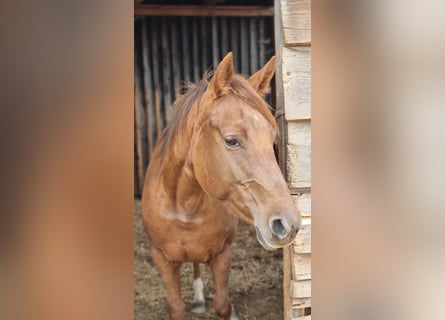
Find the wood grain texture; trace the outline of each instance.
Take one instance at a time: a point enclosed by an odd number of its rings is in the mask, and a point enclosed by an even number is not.
[[[296,298],[292,300],[292,309],[293,311],[298,310],[303,310],[303,312],[300,312],[300,316],[304,314],[304,308],[308,308],[311,307],[311,298],[309,297],[307,298]],[[293,312],[291,313],[296,313],[294,312]]]
[[[281,50],[283,92],[284,92],[285,117],[287,121],[307,119],[311,118],[311,47],[299,47],[287,48],[283,47]]]
[[[274,16],[274,6],[209,6],[187,5],[162,5],[136,4],[134,10],[134,15],[137,16],[211,16],[225,16],[242,17],[253,16],[257,17],[262,16]]]
[[[303,218],[304,217],[311,217],[311,193],[307,192],[306,192],[299,195],[293,195],[292,197],[300,212]]]
[[[306,280],[296,281],[292,280],[291,282],[292,290],[292,297],[295,298],[307,298],[311,297],[311,280]]]
[[[287,155],[286,160],[288,184],[290,188],[296,189],[301,188],[309,188],[311,185],[311,121],[299,121],[297,122],[288,122],[288,128]]]
[[[284,41],[284,45],[287,46],[310,45],[311,41],[311,0],[281,0],[281,10],[283,29]]]
[[[292,279],[298,281],[303,280],[307,280],[311,279],[311,255],[309,254],[295,254],[293,255],[292,264]]]
[[[284,96],[282,70],[282,30],[281,19],[279,18],[280,10],[280,0],[275,0],[276,12],[276,16],[274,20],[275,49],[276,55],[276,74],[275,78],[276,98],[275,100],[276,114],[275,114],[280,131],[280,135],[281,137],[278,142],[278,161],[282,172],[285,177],[287,177],[286,168],[287,140],[287,126],[284,115]],[[259,38],[260,66],[266,62],[262,60],[261,53],[265,51],[264,37],[265,39],[264,21],[260,19],[259,28]]]
[[[141,191],[142,189],[145,171],[148,161],[147,138],[147,134],[145,116],[146,118],[143,93],[142,81],[140,72],[138,72],[138,68],[142,63],[140,60],[140,54],[139,50],[135,50],[134,61],[135,72],[134,73],[134,118],[135,134],[134,138],[136,143],[136,159],[138,182],[138,190]]]
[[[284,248],[284,320],[310,320],[311,316],[306,314],[307,308],[311,308],[311,47],[311,0],[275,0],[276,17],[275,22],[275,33],[277,64],[277,111],[283,112],[287,125],[283,135],[285,143],[286,157],[286,166],[285,171],[289,187],[293,193],[293,198],[303,217],[303,225],[290,249]]]
[[[305,316],[300,316],[296,315],[292,317],[292,320],[311,320],[311,315]],[[293,309],[293,313],[294,315],[294,311]]]
[[[283,276],[284,310],[284,320],[292,320],[291,307],[292,309],[292,296],[291,285],[292,279],[291,281],[292,276],[291,272],[292,268],[292,250],[291,246],[286,246],[288,247],[283,248]]]
[[[148,40],[148,29],[149,27],[146,19],[142,19],[142,61],[143,81],[143,87],[145,99],[147,101],[146,106],[146,113],[145,117],[146,125],[146,130],[148,154],[150,160],[154,150],[154,144],[156,137],[154,134],[153,129],[155,126],[155,118],[154,114],[155,98],[153,87],[153,83],[151,75],[153,72],[150,63],[150,55],[151,51],[150,44]],[[139,72],[139,68],[135,68],[135,73]],[[144,165],[144,173],[146,168]]]
[[[298,254],[311,253],[311,224],[303,224],[302,227],[298,233],[296,238],[293,244],[292,243],[293,249],[293,254]]]

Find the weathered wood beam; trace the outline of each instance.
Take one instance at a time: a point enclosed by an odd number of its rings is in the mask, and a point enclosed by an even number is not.
[[[295,46],[309,46],[311,43],[311,0],[281,0],[281,15],[284,39],[284,47]]]
[[[135,4],[134,11],[134,16],[217,16],[240,17],[247,17],[274,16],[274,6],[203,6],[181,5],[157,5]]]

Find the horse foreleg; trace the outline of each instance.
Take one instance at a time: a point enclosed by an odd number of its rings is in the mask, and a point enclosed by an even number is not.
[[[185,312],[185,305],[181,297],[180,292],[180,263],[173,263],[165,259],[162,253],[153,247],[152,252],[152,256],[156,266],[158,269],[167,291],[167,299],[169,306],[169,310],[170,320],[183,320]]]
[[[215,288],[215,295],[213,303],[214,308],[216,312],[219,317],[225,320],[236,320],[238,319],[234,311],[234,309],[229,300],[228,281],[229,271],[231,260],[231,247],[227,246],[223,252],[216,256],[211,260],[209,264],[212,272]]]
[[[192,307],[191,311],[194,313],[205,313],[206,311],[205,301],[204,294],[204,286],[202,281],[200,277],[200,274],[199,263],[194,262],[196,263],[193,264],[194,272],[193,290],[194,294],[192,303]]]

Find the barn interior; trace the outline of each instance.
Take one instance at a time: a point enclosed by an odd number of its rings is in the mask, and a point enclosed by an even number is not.
[[[251,75],[267,62],[270,57],[274,55],[275,49],[274,39],[273,0],[251,1],[219,0],[184,0],[148,1],[135,2],[134,50],[135,116],[135,143],[134,147],[135,159],[135,197],[140,198],[145,172],[157,141],[162,131],[168,124],[173,112],[173,103],[178,96],[183,93],[185,82],[198,82],[206,72],[213,70],[229,50],[233,52],[236,73]],[[265,99],[274,107],[274,81],[272,81],[272,91]]]

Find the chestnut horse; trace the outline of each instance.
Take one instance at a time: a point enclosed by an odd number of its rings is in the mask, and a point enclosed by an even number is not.
[[[275,119],[261,96],[267,91],[275,70],[275,57],[248,79],[234,73],[232,53],[228,53],[218,66],[211,80],[205,79],[191,88],[175,102],[175,112],[170,124],[165,130],[157,146],[146,175],[142,200],[142,212],[145,230],[152,245],[152,256],[166,287],[170,319],[184,319],[185,305],[180,295],[180,267],[183,262],[194,262],[194,296],[192,312],[205,312],[205,302],[203,292],[203,284],[199,276],[199,263],[206,263],[211,267],[215,287],[214,308],[220,319],[238,319],[229,300],[228,279],[231,256],[231,246],[236,234],[239,218],[255,226],[259,243],[268,250],[284,247],[293,241],[301,224],[301,219],[275,158],[273,147],[278,131]]]

